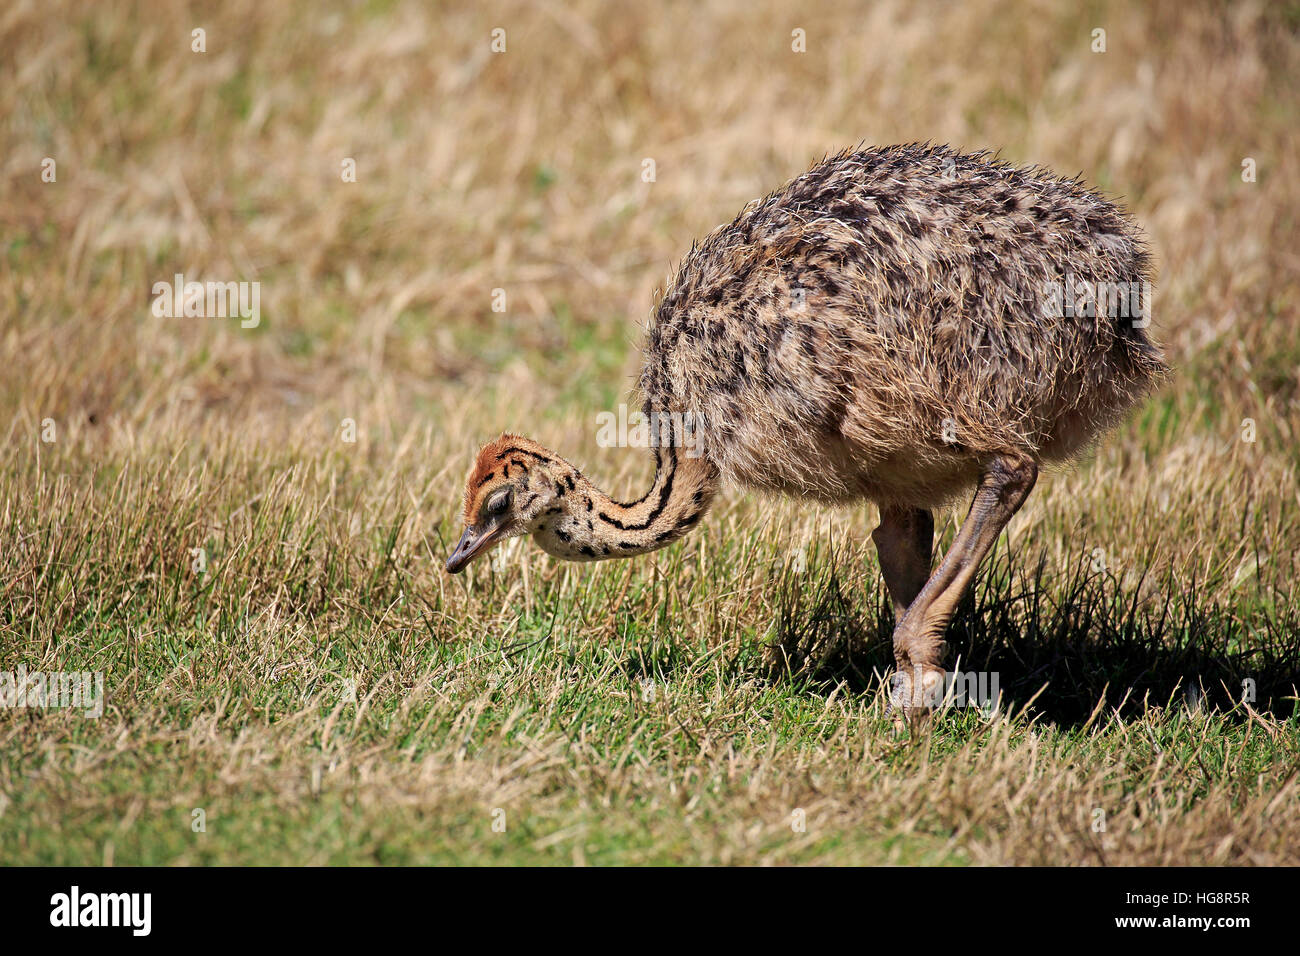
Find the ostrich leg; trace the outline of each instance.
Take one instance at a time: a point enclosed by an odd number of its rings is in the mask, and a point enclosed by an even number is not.
[[[930,575],[934,529],[932,515],[928,510],[887,506],[880,506],[880,525],[872,533],[877,550],[882,574],[893,605],[896,623],[902,620],[907,609],[921,591]]]
[[[897,667],[890,699],[914,723],[939,701],[943,688],[944,634],[959,599],[969,585],[980,562],[988,554],[1000,533],[1024,502],[1037,479],[1037,465],[1028,455],[1011,453],[993,457],[984,468],[972,505],[947,554],[898,622],[893,639]]]

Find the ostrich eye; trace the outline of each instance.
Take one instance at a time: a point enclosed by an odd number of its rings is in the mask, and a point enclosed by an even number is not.
[[[485,518],[495,518],[505,514],[509,505],[511,494],[508,489],[489,499],[485,505],[482,513]]]

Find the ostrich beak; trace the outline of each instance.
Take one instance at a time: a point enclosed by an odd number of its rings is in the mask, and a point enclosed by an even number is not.
[[[477,532],[471,527],[466,527],[454,550],[447,560],[446,565],[446,571],[451,574],[457,574],[467,566],[476,556],[484,551],[494,542],[501,532],[503,526],[498,526],[489,530]]]

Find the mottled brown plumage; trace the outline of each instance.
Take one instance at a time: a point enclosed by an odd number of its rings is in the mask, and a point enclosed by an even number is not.
[[[1070,459],[1131,408],[1167,371],[1144,329],[1146,316],[1119,315],[1102,290],[1146,290],[1150,266],[1139,231],[1120,209],[1076,181],[929,144],[849,151],[823,161],[714,231],[689,252],[648,326],[641,383],[646,413],[675,413],[655,449],[656,477],[646,497],[625,505],[610,500],[569,464],[537,444],[507,435],[482,449],[466,487],[466,536],[447,566],[454,572],[496,538],[529,532],[547,552],[577,561],[623,556],[661,548],[696,524],[721,480],[831,502],[870,499],[882,510],[875,536],[884,576],[898,614],[894,699],[905,711],[923,711],[926,696],[938,683],[944,628],[978,564],[1033,486],[1040,463]],[[971,511],[945,559],[931,574],[932,508],[975,486]],[[1064,309],[1059,291],[1077,286],[1095,308]],[[500,519],[483,511],[495,503]]]
[[[1074,182],[932,147],[914,146],[843,154],[822,163],[747,209],[692,250],[650,324],[641,384],[649,407],[687,410],[705,423],[710,457],[729,481],[832,501],[857,499],[929,507],[975,483],[983,456],[1016,448],[1044,460],[1065,460],[1131,405],[1163,370],[1156,349],[1132,324],[1044,317],[1043,287],[1069,273],[1096,281],[1139,282],[1148,279],[1148,260],[1135,229],[1115,207]]]

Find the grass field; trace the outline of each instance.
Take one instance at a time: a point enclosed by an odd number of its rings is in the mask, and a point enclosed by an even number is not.
[[[17,0],[0,20],[0,671],[102,671],[108,699],[98,720],[60,709],[0,708],[0,863],[608,863],[1300,864],[1300,492],[1300,155],[1300,7],[1293,3],[961,3],[596,5],[360,3],[54,4]],[[640,327],[674,262],[704,233],[823,155],[847,145],[927,139],[1079,174],[1126,203],[1148,231],[1158,270],[1156,334],[1177,370],[1167,386],[1075,469],[1045,475],[952,623],[950,663],[999,674],[1004,711],[949,710],[915,738],[895,734],[881,694],[892,624],[870,540],[874,509],[831,510],[728,491],[698,533],[653,557],[589,566],[559,564],[524,541],[450,579],[441,564],[458,535],[461,482],[478,444],[505,429],[536,436],[620,494],[649,480],[646,452],[597,446],[596,415],[633,399]],[[154,283],[186,279],[260,283],[260,319],[155,316]]]

